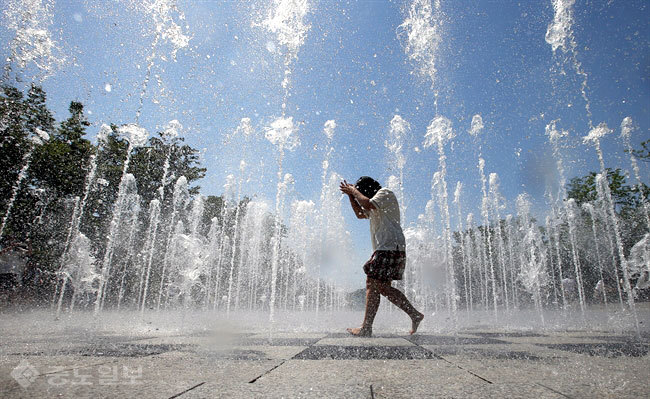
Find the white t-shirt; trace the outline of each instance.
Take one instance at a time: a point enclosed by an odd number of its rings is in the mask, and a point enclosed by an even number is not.
[[[394,193],[390,190],[386,188],[382,188],[369,200],[376,208],[366,212],[370,220],[370,232],[373,251],[382,250],[396,250],[405,251],[405,238],[400,223],[400,211],[397,199]]]

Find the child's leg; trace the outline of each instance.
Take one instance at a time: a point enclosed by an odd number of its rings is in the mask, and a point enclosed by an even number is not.
[[[356,336],[370,336],[372,333],[372,327],[380,302],[379,281],[371,278],[367,278],[365,314],[363,323],[361,328],[348,328],[347,331]]]
[[[366,300],[364,320],[362,326],[364,328],[371,328],[379,306],[381,297],[379,289],[378,280],[367,278]]]
[[[394,304],[407,313],[412,320],[412,328],[410,333],[412,334],[416,332],[419,325],[424,316],[423,314],[416,310],[404,294],[396,288],[392,287],[390,282],[380,282],[379,289],[380,293],[385,296]]]

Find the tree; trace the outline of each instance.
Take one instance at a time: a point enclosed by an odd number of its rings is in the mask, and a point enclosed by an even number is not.
[[[3,86],[3,96],[0,102],[0,110],[3,122],[2,129],[2,145],[0,149],[0,166],[4,172],[0,178],[0,196],[5,205],[3,209],[6,213],[9,199],[13,199],[13,206],[3,239],[24,240],[29,236],[30,228],[32,222],[44,208],[48,201],[40,187],[24,179],[18,185],[20,173],[31,172],[40,144],[54,131],[54,119],[51,112],[47,109],[45,92],[38,86],[32,85],[28,91],[26,98],[16,87]]]
[[[90,157],[95,151],[94,146],[84,137],[86,128],[89,124],[83,114],[83,104],[72,101],[69,108],[70,117],[60,125],[50,140],[36,149],[30,170],[30,174],[36,186],[41,186],[58,197],[73,196],[79,196],[83,193]]]
[[[647,198],[650,193],[650,188],[642,182],[639,186],[633,186],[626,183],[626,178],[621,169],[615,169],[607,168],[607,179],[614,204],[617,211],[622,214],[628,213],[639,207],[643,202],[643,197]],[[599,199],[596,186],[596,179],[597,173],[591,172],[586,176],[572,178],[567,186],[567,197],[575,200],[578,205],[587,202],[593,202]]]
[[[6,86],[2,88],[4,94],[0,98],[0,117],[3,123],[0,127],[0,170],[4,171],[0,179],[0,200],[5,201],[11,197],[14,185],[21,170],[30,160],[25,158],[33,151],[34,142],[30,141],[30,137],[37,137],[42,140],[41,133],[51,135],[54,130],[54,119],[51,112],[46,108],[46,94],[39,86],[31,85],[26,99],[16,87]]]
[[[171,205],[174,183],[180,176],[185,176],[190,187],[190,195],[199,194],[200,186],[191,186],[198,180],[204,177],[207,169],[200,167],[199,151],[183,143],[184,139],[180,137],[167,138],[163,133],[158,133],[159,137],[151,137],[147,146],[139,147],[134,150],[128,172],[135,176],[138,186],[139,193],[146,204],[159,197],[159,189],[164,186],[164,201],[163,206],[167,208]],[[165,165],[168,161],[167,171],[164,183],[162,180],[165,173]]]
[[[127,141],[119,136],[116,125],[111,125],[107,133],[99,139],[97,149],[95,178],[89,187],[88,202],[85,208],[82,223],[83,232],[97,246],[104,248],[105,238],[112,218],[113,204],[117,198],[120,181],[122,177],[123,167],[128,146]]]
[[[23,159],[29,150],[28,134],[24,127],[25,104],[23,94],[19,90],[14,87],[8,86],[3,86],[0,101],[0,117],[2,122],[0,125],[0,168],[3,172],[0,178],[0,200],[3,202],[1,208],[3,212],[6,208],[6,204],[12,194],[12,189],[14,184],[23,165]]]
[[[61,265],[61,257],[70,235],[73,213],[78,210],[83,198],[87,197],[79,228],[91,240],[94,257],[100,260],[105,249],[114,208],[127,157],[128,143],[114,124],[104,132],[97,147],[84,137],[89,124],[85,117],[83,104],[74,101],[69,104],[69,118],[57,124],[46,103],[46,94],[40,87],[32,85],[25,94],[15,87],[3,86],[0,92],[0,165],[4,172],[0,180],[0,209],[13,195],[13,188],[21,170],[27,171],[24,182],[20,187],[2,240],[24,242],[30,249],[27,278],[36,284],[33,292],[50,292],[46,286],[55,281],[54,273]],[[204,177],[206,169],[200,166],[199,151],[183,143],[183,139],[160,134],[149,139],[147,146],[137,148],[130,154],[131,160],[127,172],[135,177],[139,196],[130,196],[133,215],[138,215],[137,209],[147,209],[151,200],[163,198],[157,241],[158,247],[167,245],[165,238],[174,227],[168,222],[173,198],[174,183],[181,176],[185,176],[190,186],[189,193],[198,196],[200,188],[195,182]],[[145,240],[148,212],[139,212],[140,220],[130,219],[135,233],[128,241],[128,257],[117,250],[113,263],[132,262]],[[207,234],[211,217],[223,217],[223,198],[210,196],[207,200],[202,234]],[[231,230],[235,219],[220,220],[226,230]],[[248,199],[244,198],[239,204],[241,222]],[[185,212],[180,212],[179,221],[186,218]],[[96,167],[92,180],[88,173]],[[119,267],[113,270],[127,270]]]
[[[629,250],[648,232],[647,225],[644,215],[644,203],[650,195],[650,188],[644,183],[633,185],[627,183],[625,174],[619,169],[612,170],[607,168],[607,179],[617,215],[620,237],[625,255],[629,254]],[[592,222],[597,226],[598,231],[608,232],[600,246],[614,242],[612,237],[605,239],[613,231],[606,226],[611,225],[606,208],[608,205],[602,203],[602,199],[598,197],[596,185],[596,172],[591,172],[588,176],[572,178],[567,186],[567,198],[573,198],[579,206],[587,202],[605,211],[595,215],[596,220],[592,221],[592,215],[581,208],[581,216],[575,228],[578,230],[577,239],[593,241]],[[595,268],[588,269],[583,267],[583,277],[588,285],[593,287],[600,278]],[[581,265],[594,265],[599,262],[594,256],[594,251],[587,251],[579,254]],[[618,269],[610,265],[604,268],[606,282],[609,274],[616,281],[621,278]],[[582,248],[589,248],[589,245],[578,245]],[[592,292],[587,292],[588,297]]]
[[[55,120],[51,112],[46,105],[46,95],[41,87],[32,84],[28,92],[28,96],[25,102],[26,107],[25,126],[29,132],[34,133],[37,128],[49,135],[54,131],[54,124]]]
[[[640,160],[646,162],[650,162],[650,139],[641,143],[641,149],[633,149],[631,153]],[[626,149],[625,152],[629,152]]]

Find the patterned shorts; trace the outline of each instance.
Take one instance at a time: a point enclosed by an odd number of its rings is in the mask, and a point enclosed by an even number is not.
[[[385,281],[398,280],[402,280],[404,271],[406,264],[406,253],[403,251],[390,251],[380,250],[374,252],[369,260],[364,264],[363,269],[367,277]]]

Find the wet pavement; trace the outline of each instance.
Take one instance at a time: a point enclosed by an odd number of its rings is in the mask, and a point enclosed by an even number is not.
[[[650,397],[650,335],[638,337],[631,333],[598,331],[568,331],[538,332],[532,331],[462,330],[457,333],[436,334],[428,332],[412,336],[383,334],[370,338],[357,338],[338,332],[244,332],[235,334],[209,330],[175,334],[150,332],[134,334],[72,330],[67,331],[33,332],[28,334],[4,332],[0,349],[0,398],[45,398],[49,397],[100,398],[253,398],[257,397],[388,398],[432,397],[437,398],[501,398],[505,397],[540,398]]]

